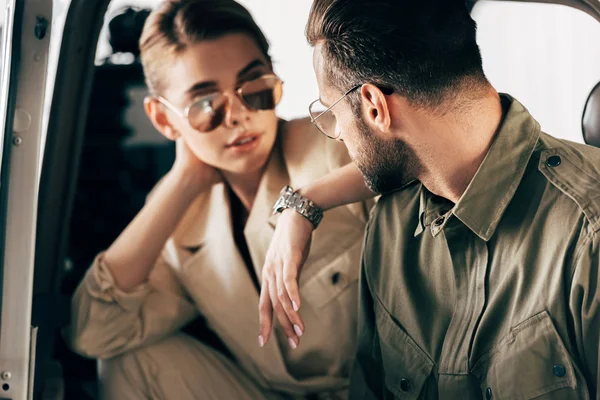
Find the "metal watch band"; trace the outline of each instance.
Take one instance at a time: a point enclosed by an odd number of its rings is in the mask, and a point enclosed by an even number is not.
[[[273,214],[280,213],[285,209],[290,208],[294,210],[309,220],[313,225],[316,230],[323,217],[323,213],[322,209],[315,205],[312,201],[296,192],[289,186],[285,186],[281,191],[280,195],[273,208]]]

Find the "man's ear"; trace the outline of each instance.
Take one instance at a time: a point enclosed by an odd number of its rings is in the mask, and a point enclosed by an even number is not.
[[[168,139],[174,141],[179,137],[179,133],[173,126],[167,115],[165,108],[155,97],[147,96],[144,100],[144,108],[148,117],[156,129],[164,136]]]
[[[363,111],[365,119],[368,123],[373,125],[383,132],[388,132],[391,125],[391,117],[387,97],[378,87],[372,84],[364,84],[361,88],[360,92],[362,97]]]

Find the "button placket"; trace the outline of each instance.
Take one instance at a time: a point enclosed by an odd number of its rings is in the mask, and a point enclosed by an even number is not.
[[[485,305],[486,284],[485,279],[489,263],[487,243],[480,239],[464,225],[452,223],[444,232],[452,261],[452,266],[455,276],[455,293],[457,294],[454,305],[454,311],[443,342],[439,365],[440,374],[456,375],[469,373],[469,341],[464,338],[473,338],[477,324]],[[455,218],[452,222],[458,221]]]

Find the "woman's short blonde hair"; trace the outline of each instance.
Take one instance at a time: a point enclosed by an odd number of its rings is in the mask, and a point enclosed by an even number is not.
[[[145,23],[140,39],[140,53],[147,85],[151,93],[161,93],[165,83],[169,78],[165,73],[173,59],[190,45],[206,40],[215,39],[231,33],[247,33],[255,40],[258,46],[270,63],[269,44],[264,35],[246,8],[232,0],[166,0],[150,14]]]

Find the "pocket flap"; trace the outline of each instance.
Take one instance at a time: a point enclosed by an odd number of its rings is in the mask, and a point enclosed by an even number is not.
[[[417,399],[432,371],[434,363],[428,356],[400,326],[395,322],[393,318],[381,304],[377,303],[377,326],[385,375],[386,387],[399,399]]]
[[[497,345],[477,362],[472,371],[482,382],[481,389],[485,392],[489,389],[495,398],[506,399],[529,399],[544,395],[559,389],[567,387],[575,388],[576,382],[575,372],[569,355],[548,313],[543,311],[518,325]],[[570,399],[567,395],[561,392],[559,399]]]

